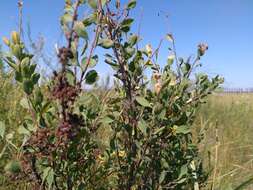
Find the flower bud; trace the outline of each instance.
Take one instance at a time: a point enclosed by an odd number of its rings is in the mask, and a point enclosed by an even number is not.
[[[178,127],[178,125],[177,127],[176,125],[172,127],[172,131],[171,131],[173,135],[176,135]]]
[[[121,158],[126,156],[126,155],[125,151],[119,151],[118,155],[119,153],[119,157],[121,157]]]
[[[14,31],[11,33],[11,38],[13,43],[15,44],[19,44],[20,42],[20,36],[18,32]]]
[[[154,64],[152,62],[149,58],[149,60],[145,62],[146,67],[147,66],[150,66]]]
[[[149,43],[147,46],[146,44],[146,51],[149,57],[153,56],[152,55],[153,49],[152,51],[152,47]]]
[[[5,37],[2,38],[2,39],[4,43],[8,46],[10,46],[10,41]]]

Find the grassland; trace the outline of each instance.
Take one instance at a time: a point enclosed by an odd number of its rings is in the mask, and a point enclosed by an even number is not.
[[[211,96],[206,102],[198,111],[193,130],[194,130],[194,137],[198,136],[199,138],[195,138],[196,142],[200,137],[203,140],[199,143],[200,153],[204,161],[204,165],[210,172],[210,174],[207,189],[211,189],[212,185],[214,190],[232,190],[240,184],[253,176],[253,105],[253,94],[217,94]],[[21,95],[17,90],[10,85],[8,88],[2,85],[5,90],[0,92],[0,119],[8,123],[8,130],[15,130],[15,125],[18,125],[19,118],[22,118],[22,113],[19,103]],[[4,184],[5,178],[0,177],[0,190],[16,189],[21,187],[13,184],[7,187],[7,184]],[[253,186],[249,186],[244,189],[253,189]],[[1,83],[8,86],[8,83]],[[4,173],[0,172],[0,176]]]
[[[253,176],[253,143],[252,139],[253,135],[253,94],[218,94],[210,97],[205,105],[199,110],[195,123],[195,132],[203,137],[202,141],[199,145],[201,154],[204,159],[206,168],[210,168],[209,187],[213,184],[215,189],[228,190],[233,189],[243,182],[246,181]],[[253,186],[249,186],[244,189],[253,189]]]

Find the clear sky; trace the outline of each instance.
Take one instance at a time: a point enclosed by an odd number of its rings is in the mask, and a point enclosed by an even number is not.
[[[219,74],[225,77],[225,86],[230,87],[253,87],[253,0],[138,0],[138,5],[133,14],[137,19],[136,26],[140,17],[141,10],[143,10],[143,17],[141,27],[141,32],[145,42],[157,45],[161,38],[168,32],[172,32],[176,40],[177,52],[180,56],[184,57],[194,54],[198,43],[205,42],[209,44],[209,49],[205,57],[202,61],[204,65],[202,70],[211,75]],[[54,50],[54,44],[62,41],[62,36],[60,32],[59,17],[62,13],[64,0],[24,0],[24,29],[29,22],[32,29],[32,37],[35,39],[40,34],[46,38],[46,50],[50,55]],[[0,36],[8,36],[11,31],[17,29],[18,14],[17,7],[17,0],[1,0],[0,15]],[[164,46],[161,51],[161,56],[166,58],[167,54],[167,50]],[[100,72],[106,72],[105,66],[101,65],[97,67]]]

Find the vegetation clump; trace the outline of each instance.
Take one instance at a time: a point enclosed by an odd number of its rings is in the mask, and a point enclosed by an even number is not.
[[[15,144],[16,148],[13,154],[19,161],[13,161],[5,167],[19,179],[31,184],[30,188],[37,189],[124,189],[128,190],[139,189],[198,189],[204,186],[207,178],[198,155],[198,148],[192,141],[191,127],[193,123],[196,111],[206,96],[215,90],[223,81],[218,75],[210,80],[206,74],[196,74],[193,79],[194,70],[201,65],[199,61],[209,47],[202,43],[198,47],[196,58],[185,60],[176,56],[174,38],[170,33],[166,37],[171,46],[167,62],[162,69],[158,63],[159,48],[154,50],[150,44],[140,49],[141,36],[132,33],[131,29],[134,19],[129,17],[129,13],[136,5],[136,0],[130,0],[124,7],[119,0],[115,5],[112,1],[98,0],[78,0],[74,2],[66,0],[64,14],[61,18],[61,23],[66,39],[66,46],[59,48],[57,54],[61,67],[47,84],[39,83],[40,75],[36,70],[37,63],[33,61],[33,55],[27,52],[25,46],[17,32],[11,33],[11,41],[4,37],[4,41],[11,51],[4,59],[15,74],[15,80],[23,88],[24,94],[22,101],[23,106],[29,114],[23,118],[22,124],[19,128],[19,134],[23,139]],[[105,52],[104,61],[100,61],[110,66],[114,71],[115,84],[109,89],[98,95],[95,90],[85,90],[86,85],[95,87],[98,79],[98,74],[94,68],[101,56],[95,54],[96,48],[102,48]],[[103,147],[96,138],[101,128],[111,132],[107,142]],[[82,5],[91,11],[85,18],[78,18],[78,9]],[[9,134],[5,133],[3,124],[0,131],[2,140],[6,143],[16,143],[9,140]],[[88,34],[90,30],[94,31],[93,36]]]

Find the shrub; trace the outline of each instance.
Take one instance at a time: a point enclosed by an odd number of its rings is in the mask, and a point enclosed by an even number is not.
[[[129,17],[129,11],[136,6],[136,0],[131,0],[124,6],[117,0],[115,6],[111,1],[99,0],[78,0],[74,2],[66,0],[64,14],[61,18],[61,25],[65,34],[67,45],[60,48],[57,53],[61,67],[60,71],[56,71],[46,89],[39,82],[40,75],[36,71],[36,64],[33,60],[33,55],[25,51],[25,46],[17,32],[12,32],[10,41],[4,37],[4,42],[10,47],[10,54],[4,58],[15,73],[15,79],[22,87],[25,94],[22,104],[30,113],[29,117],[25,117],[19,131],[23,138],[23,142],[18,144],[18,160],[14,160],[7,164],[8,175],[31,183],[34,189],[160,189],[197,189],[204,185],[206,175],[202,168],[196,145],[192,143],[191,130],[196,108],[202,103],[204,98],[218,87],[223,80],[217,76],[210,80],[206,74],[196,74],[195,79],[192,78],[193,70],[200,65],[199,61],[208,48],[204,43],[199,45],[195,60],[178,58],[175,51],[175,43],[172,35],[168,34],[166,38],[172,46],[167,62],[162,69],[158,63],[159,49],[153,50],[150,44],[140,49],[140,36],[131,33],[131,25],[135,19]],[[93,67],[97,64],[99,56],[95,54],[95,50],[98,46],[106,50],[104,62],[114,69],[115,82],[112,89],[102,92],[99,97],[96,91],[85,90],[84,85],[94,85],[98,79],[98,74]],[[110,132],[108,145],[101,146],[96,137],[101,127]],[[91,11],[89,15],[82,19],[78,20],[78,10],[79,6],[89,6]],[[94,30],[94,38],[88,35],[88,30]],[[3,134],[3,139],[9,138]],[[147,75],[151,70],[152,76]]]

